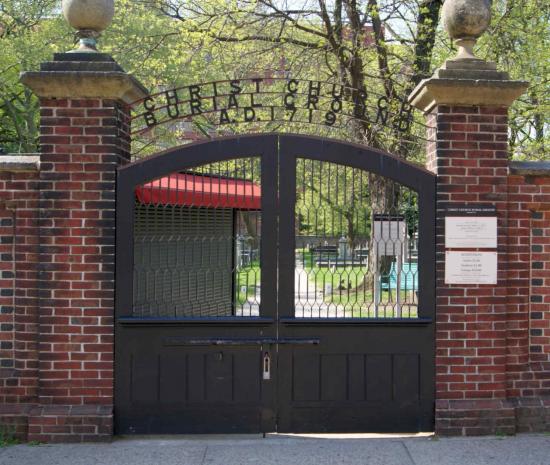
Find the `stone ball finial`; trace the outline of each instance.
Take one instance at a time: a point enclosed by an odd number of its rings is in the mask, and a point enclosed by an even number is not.
[[[79,48],[74,52],[97,52],[97,40],[101,34],[110,24],[114,15],[114,0],[62,0],[62,8],[63,14],[68,23],[77,31],[77,36],[79,39]]]
[[[444,26],[449,35],[455,42],[459,49],[455,60],[472,59],[477,59],[474,54],[473,48],[477,40],[487,29],[491,20],[491,0],[444,0],[442,13]]]

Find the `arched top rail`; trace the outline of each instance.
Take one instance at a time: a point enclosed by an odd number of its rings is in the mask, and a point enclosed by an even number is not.
[[[189,144],[169,149],[147,158],[139,160],[119,168],[119,189],[126,189],[130,191],[136,186],[155,179],[200,165],[243,157],[257,156],[268,157],[301,157],[327,161],[334,161],[344,165],[365,170],[377,175],[384,176],[419,192],[428,187],[433,190],[435,175],[424,168],[383,151],[362,145],[326,138],[293,134],[283,134],[271,133],[223,137]]]

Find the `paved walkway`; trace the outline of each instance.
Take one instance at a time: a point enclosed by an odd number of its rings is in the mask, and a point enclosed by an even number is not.
[[[464,438],[392,437],[384,438],[359,435],[315,437],[271,435],[265,438],[253,436],[188,436],[176,438],[152,439],[119,439],[110,444],[19,445],[0,449],[0,465],[7,465],[257,465],[453,465],[550,465],[550,435],[522,435],[515,437]]]
[[[297,266],[295,273],[295,304],[297,317],[317,317],[319,318],[353,316],[351,311],[346,312],[342,306],[333,303],[329,305],[325,303],[323,294],[310,279],[308,273],[302,268]],[[249,299],[236,309],[236,316],[259,316],[259,304],[261,300],[261,295],[258,287],[257,294]]]

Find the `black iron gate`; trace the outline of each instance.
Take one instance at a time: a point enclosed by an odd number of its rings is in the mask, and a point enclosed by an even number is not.
[[[117,433],[429,431],[433,429],[434,375],[435,184],[433,174],[385,153],[356,145],[312,137],[270,134],[225,138],[177,148],[119,169],[117,193],[117,236],[115,420]]]

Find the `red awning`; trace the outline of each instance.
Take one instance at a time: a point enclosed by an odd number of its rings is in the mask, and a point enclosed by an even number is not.
[[[261,206],[261,187],[252,182],[238,179],[190,174],[181,174],[177,173],[145,184],[136,188],[136,196],[139,202],[146,204],[177,205],[218,208],[228,208],[252,210],[259,210]]]

